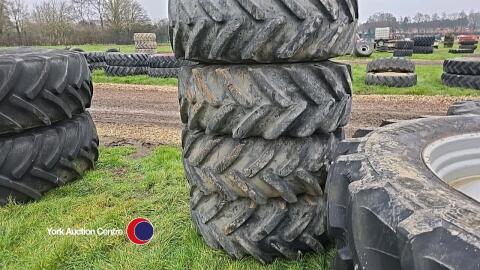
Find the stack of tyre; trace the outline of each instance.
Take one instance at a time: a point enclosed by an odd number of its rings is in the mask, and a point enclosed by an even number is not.
[[[414,43],[413,52],[415,54],[432,54],[434,51],[435,37],[433,36],[418,36],[413,38]]]
[[[395,57],[391,58],[387,58],[379,59],[369,62],[367,66],[366,85],[378,85],[390,87],[411,87],[417,85],[417,76],[415,72],[416,67],[414,63],[410,60],[405,58],[400,58]]]
[[[453,48],[455,40],[455,36],[452,34],[448,34],[445,36],[444,43],[444,47],[447,48]]]
[[[128,54],[120,53],[107,53],[105,57],[106,62],[105,73],[108,76],[127,76],[144,75],[148,74],[149,64],[149,55],[141,53]]]
[[[63,185],[81,177],[87,169],[93,168],[98,157],[98,146],[99,142],[95,126],[90,115],[86,110],[91,104],[93,90],[90,71],[84,56],[76,52],[42,49],[20,48],[18,49],[0,49],[0,105],[0,205],[5,205],[12,201],[23,203],[41,198],[48,191]]]
[[[480,90],[480,58],[471,57],[473,58],[467,58],[449,59],[444,61],[444,72],[442,75],[442,80],[445,85],[453,87],[458,87],[476,89]]]
[[[181,67],[193,65],[194,63],[189,61],[178,59],[171,55],[166,55],[159,54],[155,55],[151,55],[149,59],[149,64],[148,75],[151,77],[168,78],[173,77],[177,77]]]
[[[91,71],[102,69],[103,70],[106,66],[106,53],[102,52],[84,52],[83,54],[85,57],[87,61],[89,67]]]
[[[412,56],[414,52],[413,47],[414,49],[414,41],[406,40],[399,40],[401,41],[397,41],[395,45],[395,49],[393,55],[395,57],[408,57]]]
[[[450,53],[459,54],[473,54],[477,48],[478,46],[478,41],[476,37],[472,36],[462,36],[464,37],[459,37],[459,48],[450,50]]]
[[[336,147],[343,136],[343,129],[350,117],[352,97],[352,73],[349,65],[332,62],[327,59],[351,53],[358,16],[357,1],[328,0],[323,2],[270,0],[252,1],[193,0],[185,1],[171,0],[169,8],[171,38],[176,57],[202,63],[182,68],[179,77],[179,95],[184,128],[182,141],[185,172],[191,188],[191,213],[194,224],[207,244],[213,248],[222,249],[235,259],[250,255],[267,264],[279,256],[294,259],[307,252],[322,252],[327,239],[324,223],[325,211],[325,181]]]
[[[134,34],[134,38],[135,48],[137,53],[146,54],[155,54],[157,50],[156,34],[154,33],[136,33]]]

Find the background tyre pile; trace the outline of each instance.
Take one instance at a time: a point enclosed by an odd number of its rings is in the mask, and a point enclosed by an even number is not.
[[[173,77],[177,77],[181,67],[194,65],[196,63],[185,60],[178,59],[173,56],[167,55],[163,55],[157,54],[159,55],[151,55],[149,59],[149,64],[148,75],[151,77],[168,78]]]
[[[413,52],[414,45],[414,41],[404,40],[400,40],[402,41],[397,41],[395,45],[395,49],[393,55],[395,57],[409,57],[413,55],[414,51]]]
[[[435,37],[433,36],[418,36],[413,38],[414,43],[413,52],[415,54],[431,54],[435,51],[433,46],[435,42]]]
[[[48,191],[72,181],[82,176],[86,170],[93,168],[98,157],[98,136],[90,114],[85,109],[90,107],[93,91],[90,72],[85,58],[81,53],[56,50],[23,48],[19,49],[0,50],[0,94],[0,166],[0,205],[4,205],[12,201],[22,203],[41,198]]]
[[[149,55],[147,54],[136,53],[132,54],[114,53],[107,53],[105,57],[106,61],[105,74],[108,76],[127,76],[144,75],[148,74],[149,64]]]
[[[99,70],[104,70],[107,64],[106,63],[106,54],[108,53],[100,52],[84,52],[83,54],[87,61],[90,71]]]
[[[463,58],[444,60],[444,72],[442,75],[442,80],[443,84],[453,87],[458,87],[475,89],[480,90],[480,58],[472,58]]]
[[[157,50],[156,34],[154,33],[135,33],[134,36],[134,41],[135,45],[136,53],[147,54],[155,54]]]
[[[201,64],[182,68],[179,77],[179,96],[182,121],[185,125],[182,138],[184,167],[191,190],[191,212],[194,225],[210,247],[224,250],[232,257],[241,259],[248,254],[267,264],[279,256],[294,259],[307,252],[322,252],[327,239],[324,223],[325,211],[325,181],[336,147],[343,136],[343,129],[350,117],[352,88],[351,69],[348,65],[331,62],[327,59],[352,52],[353,40],[358,17],[357,1],[344,1],[330,0],[321,2],[268,0],[260,1],[182,1],[172,0],[169,5],[170,31],[173,48],[178,58],[201,62]]]
[[[415,72],[415,64],[411,60],[404,58],[400,58],[395,57],[389,58],[378,59],[370,62],[367,66],[366,85],[378,85],[390,87],[411,87],[417,85],[417,76]]]

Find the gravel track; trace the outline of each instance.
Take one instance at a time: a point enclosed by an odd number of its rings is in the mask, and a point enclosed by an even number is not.
[[[91,112],[96,123],[103,145],[155,145],[180,145],[181,125],[179,113],[178,97],[176,87],[145,86],[112,84],[96,84],[93,105]],[[377,127],[385,120],[395,119],[402,120],[412,119],[428,115],[445,115],[450,104],[456,101],[469,99],[466,97],[451,97],[435,96],[431,97],[411,96],[355,95],[353,101],[353,115],[347,130],[349,136],[357,129],[363,127]]]

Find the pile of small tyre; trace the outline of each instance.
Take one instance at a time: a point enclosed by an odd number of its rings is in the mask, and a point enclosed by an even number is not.
[[[296,259],[307,252],[322,252],[327,242],[325,223],[325,182],[335,149],[344,136],[343,127],[349,122],[352,99],[352,73],[349,65],[332,62],[327,59],[352,53],[358,16],[357,0],[301,1],[264,0],[260,1],[185,1],[171,0],[169,7],[170,31],[172,44],[177,58],[200,62],[200,64],[182,68],[179,77],[180,114],[184,127],[182,139],[183,159],[186,176],[191,188],[191,212],[194,225],[209,247],[225,250],[230,256],[240,259],[249,254],[266,264],[278,257]]]
[[[159,54],[155,55],[151,55],[149,59],[149,64],[148,75],[151,77],[168,78],[173,77],[177,77],[181,67],[186,66],[190,66],[196,63],[185,60],[178,59],[173,56],[169,55],[164,55]]]
[[[478,41],[477,39],[472,37],[473,38],[460,38],[459,41],[459,48],[457,49],[453,49],[449,50],[449,53],[456,54],[473,54],[478,47]]]
[[[413,49],[413,53],[416,54],[433,54],[434,50],[435,38],[434,36],[418,36],[413,38],[414,45]]]
[[[134,41],[135,45],[136,53],[145,54],[155,54],[157,50],[156,34],[154,33],[135,33],[134,36]]]
[[[95,126],[90,115],[86,110],[91,104],[93,89],[91,74],[84,56],[80,53],[62,50],[55,50],[28,48],[0,49],[0,74],[1,79],[0,88],[0,171],[0,205],[5,205],[10,202],[23,203],[41,198],[46,192],[75,180],[82,176],[86,170],[93,168],[98,158],[98,137]]]
[[[86,59],[90,70],[92,71],[97,70],[101,70],[105,69],[106,65],[106,54],[108,53],[102,52],[83,52],[83,56],[84,55]]]
[[[406,40],[400,40],[395,43],[395,49],[393,55],[395,57],[408,57],[412,56],[414,52],[413,47],[414,49],[414,41]]]
[[[108,53],[105,57],[106,62],[105,73],[108,76],[127,76],[144,75],[148,74],[149,66],[149,54],[139,53],[128,54],[120,53]]]
[[[456,161],[470,158],[472,171],[478,171],[478,150],[467,144],[458,148],[449,142],[462,139],[467,142],[480,132],[480,103],[470,102],[455,104],[449,111],[449,117],[433,117],[395,123],[382,128],[366,131],[352,139],[345,140],[338,148],[339,156],[329,174],[327,184],[327,225],[330,236],[335,240],[336,252],[333,269],[340,270],[366,269],[375,270],[393,269],[404,270],[448,270],[480,269],[480,230],[479,202],[449,185],[445,174],[456,175],[455,179],[462,178],[464,172],[458,172]],[[444,143],[444,155],[427,150],[433,145]],[[439,174],[438,167],[444,169]],[[433,156],[435,161],[429,162]],[[433,170],[432,164],[438,168]]]
[[[480,90],[480,58],[473,57],[471,58],[465,58],[449,59],[444,61],[444,72],[442,75],[442,80],[443,84],[453,87],[458,87],[476,89]]]
[[[388,58],[378,59],[370,62],[367,66],[367,73],[365,83],[368,85],[378,85],[390,87],[411,87],[417,85],[417,76],[415,72],[415,64],[411,60],[404,58],[392,57],[394,58]]]
[[[444,47],[447,48],[453,48],[455,41],[455,36],[452,34],[447,34],[446,36],[445,34],[444,43]]]

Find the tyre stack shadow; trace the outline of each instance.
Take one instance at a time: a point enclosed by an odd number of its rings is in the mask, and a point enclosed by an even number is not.
[[[81,53],[69,51],[28,48],[0,49],[0,74],[4,74],[0,88],[0,163],[0,205],[5,205],[10,202],[23,203],[39,199],[48,191],[80,178],[87,170],[93,168],[98,158],[98,150],[99,140],[95,126],[90,115],[86,110],[91,105],[93,90],[91,75],[86,59]]]
[[[182,138],[183,160],[186,176],[191,188],[191,214],[195,227],[208,245],[216,249],[222,249],[232,257],[239,259],[250,255],[264,263],[270,263],[276,258],[296,259],[308,252],[322,253],[328,242],[325,225],[325,182],[337,146],[344,137],[343,127],[347,125],[351,114],[352,92],[352,71],[349,65],[332,62],[328,59],[352,52],[358,15],[357,1],[351,0],[340,1],[334,0],[327,7],[318,2],[268,0],[260,1],[241,1],[195,0],[186,2],[172,0],[169,6],[170,30],[172,45],[177,58],[201,63],[182,68],[179,74],[179,95],[181,119],[184,125]]]

